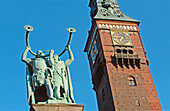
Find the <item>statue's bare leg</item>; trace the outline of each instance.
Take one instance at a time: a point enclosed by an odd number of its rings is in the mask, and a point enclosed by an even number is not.
[[[54,90],[55,94],[55,98],[60,99],[61,99],[60,88],[60,86],[55,86]]]
[[[54,96],[53,95],[53,91],[51,83],[48,81],[47,80],[45,85],[47,90],[47,94],[49,98],[49,99],[54,100],[55,100]]]

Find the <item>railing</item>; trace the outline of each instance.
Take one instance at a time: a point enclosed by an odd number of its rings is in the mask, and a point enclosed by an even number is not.
[[[115,54],[116,59],[117,58],[121,58],[134,59],[139,59],[139,58],[138,54]]]

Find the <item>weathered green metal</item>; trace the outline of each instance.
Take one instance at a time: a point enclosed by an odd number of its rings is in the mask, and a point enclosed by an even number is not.
[[[67,31],[71,33],[70,34],[68,42],[66,46],[70,45],[70,44],[72,37],[72,33],[77,31],[75,30],[77,29],[71,28],[67,28]],[[60,56],[66,51],[65,48],[61,54],[58,55]]]
[[[27,32],[26,33],[26,45],[30,47],[29,42],[29,32],[32,31],[33,31],[33,27],[29,25],[25,25],[27,26],[24,26],[24,28]],[[30,48],[30,51],[29,49],[30,53],[36,56],[36,55]]]
[[[61,61],[58,55],[54,55],[52,60],[50,60],[54,62],[52,62],[53,70],[53,78],[54,92],[57,92],[54,95],[56,99],[61,100],[66,100],[66,103],[74,103],[74,99],[72,89],[72,85],[71,81],[70,74],[68,66],[74,61],[74,58],[72,52],[70,48],[70,45],[67,45],[65,48],[65,50],[67,50],[69,55],[69,59],[68,59],[65,61]]]
[[[139,23],[139,21],[132,18],[122,13],[118,4],[116,0],[95,0],[95,3],[94,0],[90,0],[90,4],[89,5],[91,8],[91,15],[92,19],[97,19],[95,20],[99,19],[102,20],[100,19],[107,20],[122,21],[136,22]]]
[[[111,13],[110,14],[105,16],[101,11],[97,11],[99,12],[95,15],[94,19],[100,19],[101,21],[101,19],[105,20],[109,20],[120,21],[124,21],[135,22],[139,22],[139,21],[134,19],[130,17],[125,15],[125,14],[122,13],[122,16],[118,16]]]
[[[31,51],[31,46],[30,48],[28,39],[29,33],[29,31],[31,31],[34,29],[30,26],[28,25],[23,28],[25,28],[27,32],[26,39],[26,48],[23,53],[22,56],[21,60],[27,64],[26,70],[27,86],[28,102],[30,105],[36,103],[41,103],[39,104],[46,103],[75,103],[74,100],[71,81],[70,74],[68,66],[74,61],[74,59],[70,46],[71,39],[72,37],[72,33],[76,31],[74,28],[69,28],[68,31],[70,34],[69,40],[65,48],[63,53],[68,50],[69,57],[70,58],[65,61],[61,61],[58,55],[54,55],[54,51],[52,50],[48,50],[46,51],[50,53],[46,55],[45,56],[43,52],[47,52],[45,51],[38,50],[36,54]],[[27,53],[29,52],[36,56],[33,58],[27,58]]]

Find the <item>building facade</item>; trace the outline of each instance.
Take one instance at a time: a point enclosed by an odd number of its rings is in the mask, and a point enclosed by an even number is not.
[[[90,0],[89,6],[91,9],[92,26],[91,27],[84,51],[87,52],[88,57],[90,65],[92,77],[92,81],[94,86],[93,88],[96,93],[98,103],[99,111],[162,111],[160,103],[158,97],[151,75],[149,68],[149,62],[146,55],[142,42],[139,29],[138,27],[140,22],[122,13],[118,4],[116,0]]]

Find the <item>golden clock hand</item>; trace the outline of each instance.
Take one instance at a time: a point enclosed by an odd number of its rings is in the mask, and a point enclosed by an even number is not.
[[[123,39],[123,37],[120,37],[120,41],[124,40]]]

